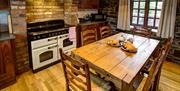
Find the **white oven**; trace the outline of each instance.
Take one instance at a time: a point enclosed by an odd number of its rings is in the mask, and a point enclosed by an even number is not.
[[[62,34],[64,35],[59,35],[58,38],[58,49],[62,48],[64,52],[69,52],[76,48],[76,40],[70,40],[68,36],[68,34]],[[60,59],[60,55],[58,58]]]
[[[31,42],[32,46],[32,60],[33,70],[35,70],[42,67],[52,63],[56,61],[58,61],[58,50],[57,37],[49,37],[51,38],[47,38],[39,40],[33,41]]]

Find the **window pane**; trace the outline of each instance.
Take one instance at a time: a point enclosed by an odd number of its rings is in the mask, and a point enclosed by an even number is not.
[[[154,17],[155,15],[155,10],[149,10],[149,15],[147,16],[151,17]]]
[[[154,19],[148,19],[148,26],[153,26],[154,24]]]
[[[138,8],[139,2],[134,2],[133,8]]]
[[[139,23],[137,24],[143,25],[144,23],[144,18],[139,18]]]
[[[161,11],[157,11],[156,18],[160,18],[161,14]]]
[[[144,10],[140,10],[139,16],[144,17],[144,12],[145,14]]]
[[[155,9],[156,7],[156,2],[150,2],[150,9]]]
[[[137,17],[133,17],[132,22],[133,24],[137,24]]]
[[[138,10],[133,10],[133,16],[138,16]]]
[[[140,7],[141,9],[145,9],[145,2],[140,2]]]
[[[156,23],[155,26],[158,27],[159,25],[160,20],[158,19],[156,19]]]
[[[162,6],[163,2],[159,1],[157,7],[157,9],[162,9]]]

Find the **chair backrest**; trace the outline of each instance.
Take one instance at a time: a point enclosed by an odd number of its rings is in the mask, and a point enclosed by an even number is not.
[[[134,27],[131,31],[132,34],[135,35],[139,35],[145,37],[149,37],[147,38],[151,37],[152,33],[151,29],[152,30],[151,28],[150,28],[138,26],[134,26]]]
[[[71,91],[73,89],[75,91],[80,91],[78,90],[87,91],[91,91],[90,75],[88,64],[86,63],[81,62],[74,59],[63,52],[61,48],[59,51],[60,51],[61,61],[62,59],[62,64],[64,72],[66,83],[66,87],[67,91]]]
[[[100,27],[100,35],[101,39],[104,38],[105,38],[111,35],[112,33],[112,28],[108,25]]]
[[[170,49],[171,45],[172,41],[171,43],[171,38],[167,39],[165,43],[160,50],[157,51],[161,51],[157,53],[159,53],[156,57],[156,58],[151,61],[153,61],[151,65],[151,68],[150,66],[148,70],[149,72],[148,76],[147,78],[142,89],[144,90],[142,91],[147,91],[151,90],[149,89],[154,90],[154,84],[155,85],[158,85],[160,78],[159,80],[160,73],[159,73],[162,67],[163,61],[165,61],[168,53]],[[154,83],[154,82],[158,82],[155,84]],[[158,86],[155,86],[156,87]],[[155,88],[156,89],[158,88]]]
[[[83,46],[96,41],[97,39],[97,33],[96,29],[91,28],[87,28],[81,32],[81,45]]]

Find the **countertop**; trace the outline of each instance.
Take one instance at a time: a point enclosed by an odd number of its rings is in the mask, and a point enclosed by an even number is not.
[[[108,21],[89,21],[85,22],[79,23],[79,25],[88,25],[92,24],[103,23],[107,22]]]
[[[0,41],[11,40],[11,39],[15,39],[15,36],[13,34],[5,33],[0,33]]]

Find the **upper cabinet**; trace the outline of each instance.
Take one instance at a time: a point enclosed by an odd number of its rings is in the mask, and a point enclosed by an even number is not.
[[[79,0],[78,3],[79,10],[80,9],[99,9],[99,0]],[[78,0],[74,0],[76,1]]]
[[[9,9],[9,0],[0,0],[0,10]]]

